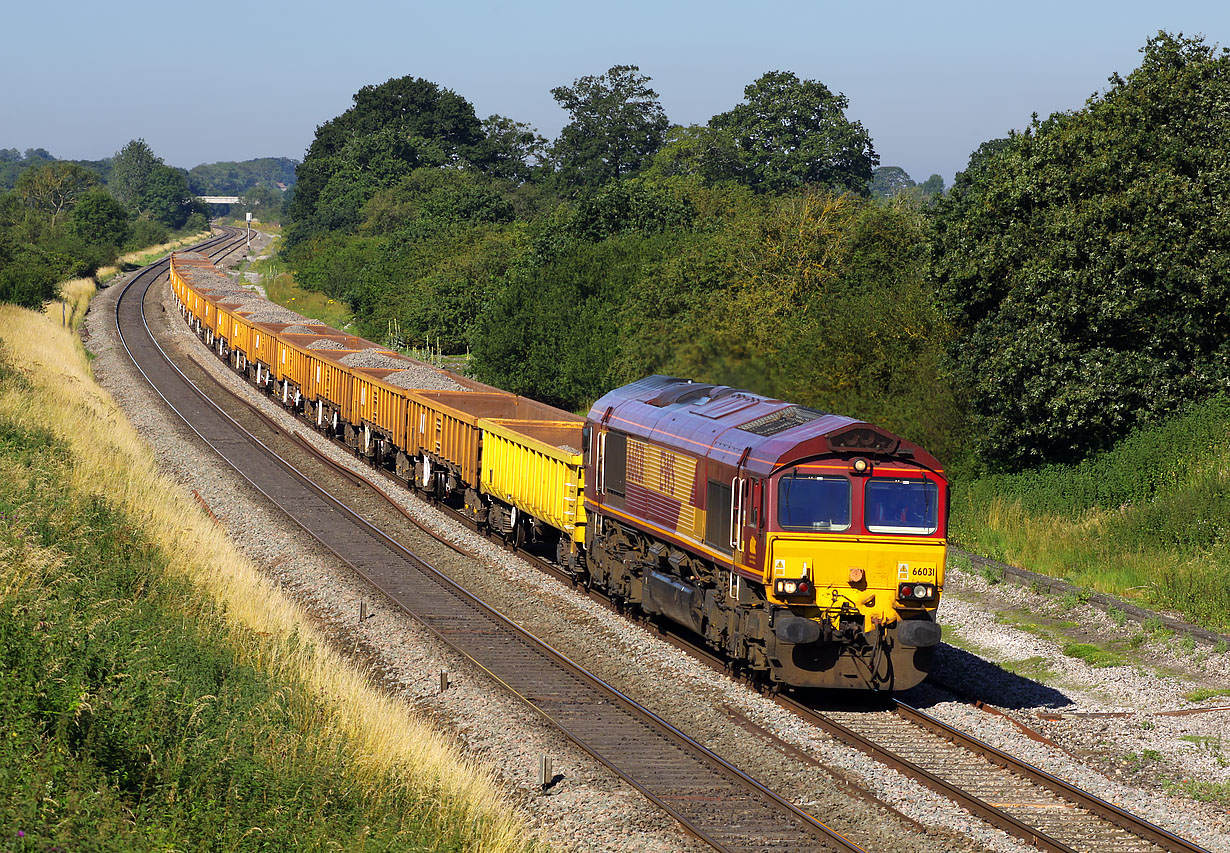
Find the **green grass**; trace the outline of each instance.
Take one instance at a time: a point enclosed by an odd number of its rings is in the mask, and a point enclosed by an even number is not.
[[[1003,662],[1000,664],[1004,669],[1031,680],[1049,683],[1053,682],[1058,676],[1056,672],[1049,668],[1047,658],[1040,656],[1034,656],[1023,660]]]
[[[954,488],[952,531],[954,541],[979,554],[1068,580],[1082,587],[1135,599],[1153,608],[1179,610],[1190,620],[1216,628],[1230,628],[1230,398],[1217,397],[1192,407],[1165,422],[1138,431],[1112,449],[1073,466],[1050,466],[1022,473],[984,476]]]
[[[304,289],[296,283],[292,274],[284,272],[262,280],[266,294],[271,301],[284,306],[308,318],[318,320],[336,329],[354,332],[345,328],[353,323],[354,316],[345,303],[338,302],[320,293]]]
[[[1171,791],[1175,791],[1198,801],[1205,802],[1224,807],[1230,807],[1230,782],[1208,782],[1191,779],[1179,781],[1168,781],[1164,783],[1166,788]]]
[[[294,684],[278,683],[245,661],[260,660],[265,639],[250,632],[240,649],[214,601],[166,572],[167,561],[133,521],[101,499],[68,489],[70,454],[47,432],[25,430],[0,420],[0,590],[0,824],[9,840],[22,831],[24,849],[141,850],[194,849],[233,850],[461,850],[467,830],[450,825],[430,798],[416,800],[391,778],[375,792],[355,783],[353,750],[346,738],[320,736],[328,722],[317,702]],[[21,382],[5,369],[0,382]]]
[[[1184,698],[1189,702],[1198,703],[1210,698],[1219,697],[1230,696],[1230,689],[1226,688],[1203,688],[1184,694]]]
[[[1115,652],[1092,644],[1075,642],[1070,642],[1063,645],[1063,653],[1067,656],[1083,660],[1091,666],[1097,668],[1103,668],[1124,665],[1126,662],[1122,656]]]

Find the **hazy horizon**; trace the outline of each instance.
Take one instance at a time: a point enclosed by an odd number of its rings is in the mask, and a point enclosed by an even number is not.
[[[1205,37],[1211,43],[1230,43],[1230,6],[1178,0],[1160,9],[1142,2],[1077,4],[1048,1],[1021,8],[986,8],[972,3],[880,4],[873,19],[847,5],[775,2],[754,13],[734,2],[655,4],[635,0],[606,15],[553,0],[527,9],[483,1],[470,5],[465,20],[444,7],[370,2],[252,6],[226,1],[218,9],[219,29],[190,9],[133,1],[120,9],[73,0],[66,8],[25,4],[9,12],[16,34],[0,63],[8,80],[22,80],[0,92],[0,148],[44,148],[58,158],[96,160],[113,155],[129,140],[142,136],[167,163],[185,168],[220,161],[276,157],[302,158],[317,126],[346,110],[359,87],[406,75],[424,77],[469,99],[481,119],[495,112],[532,125],[552,140],[567,119],[549,89],[618,64],[636,64],[650,78],[672,123],[700,123],[740,102],[744,86],[768,70],[788,70],[849,97],[848,117],[864,122],[883,165],[901,166],[918,182],[937,172],[948,186],[978,144],[1027,126],[1031,116],[1081,108],[1088,96],[1105,90],[1111,73],[1127,74],[1140,63],[1139,49],[1160,29]],[[206,105],[218,86],[248,92],[231,105]],[[134,60],[122,48],[142,44]]]

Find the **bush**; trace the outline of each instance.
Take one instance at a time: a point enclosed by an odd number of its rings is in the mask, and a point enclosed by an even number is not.
[[[167,242],[170,235],[169,229],[162,223],[151,219],[141,218],[132,223],[131,232],[128,242],[123,248],[127,251],[133,251],[142,249],[150,246],[159,245]]]

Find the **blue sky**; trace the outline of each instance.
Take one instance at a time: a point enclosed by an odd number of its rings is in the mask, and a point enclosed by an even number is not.
[[[1115,71],[1126,74],[1139,63],[1139,48],[1158,30],[1205,35],[1209,42],[1230,46],[1230,2],[1095,2],[1036,0],[1028,3],[920,2],[683,2],[632,0],[611,5],[564,2],[381,3],[363,0],[197,4],[71,0],[13,4],[3,15],[6,30],[0,60],[0,147],[43,147],[61,158],[98,159],[114,153],[131,138],[142,137],[168,162],[176,166],[267,156],[302,157],[317,125],[345,110],[358,87],[409,74],[435,81],[472,101],[480,118],[496,112],[532,124],[552,139],[566,120],[548,90],[617,64],[635,64],[651,78],[669,118],[676,123],[702,123],[740,101],[744,86],[767,70],[788,70],[848,96],[848,116],[865,123],[884,165],[901,165],[918,181],[937,171],[948,184],[979,143],[1023,127],[1032,115],[1079,108]],[[208,106],[222,89],[244,92],[231,106]]]

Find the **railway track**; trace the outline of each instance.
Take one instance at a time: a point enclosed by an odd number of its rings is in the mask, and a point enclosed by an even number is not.
[[[563,734],[678,820],[687,831],[719,851],[799,850],[858,851],[859,847],[506,619],[346,507],[263,444],[197,389],[160,349],[145,320],[145,297],[167,267],[165,260],[142,271],[127,284],[116,303],[116,321],[121,341],[137,368],[174,412],[258,491],[321,544],[448,644],[552,722]],[[233,233],[202,247],[208,252],[228,253],[237,241]]]
[[[1209,853],[1205,849],[1070,784],[898,700],[891,700],[890,710],[818,710],[816,705],[790,695],[773,695],[778,704],[833,736],[957,803],[981,819],[1038,848],[1055,853]],[[663,638],[718,670],[726,670],[725,663],[702,645],[665,623],[656,623]],[[522,547],[515,552],[564,583],[573,583],[571,576],[554,563]],[[303,441],[303,448],[353,482],[355,475]],[[463,514],[436,502],[435,507],[476,532],[485,533]],[[590,596],[617,610],[600,592],[589,590]],[[405,485],[388,471],[379,471],[399,487]],[[396,505],[378,485],[366,483]],[[760,729],[752,720],[744,720],[749,731]],[[437,537],[445,546],[459,547],[445,539]]]
[[[957,803],[982,820],[1042,850],[1063,853],[1209,853],[1201,847],[1066,782],[895,698],[889,710],[818,710],[815,704],[790,695],[773,695],[773,701],[833,736]],[[725,663],[700,644],[668,626],[661,626],[663,638],[719,670],[726,670]],[[548,572],[567,582],[569,576],[551,562],[522,549],[521,554]],[[456,513],[456,519],[469,523],[462,514]],[[749,719],[748,729],[759,728]]]
[[[869,754],[954,801],[982,819],[1046,851],[1098,853],[1207,853],[1203,848],[1041,770],[896,699],[886,712],[819,711],[790,697],[779,697],[782,704],[842,741]]]

